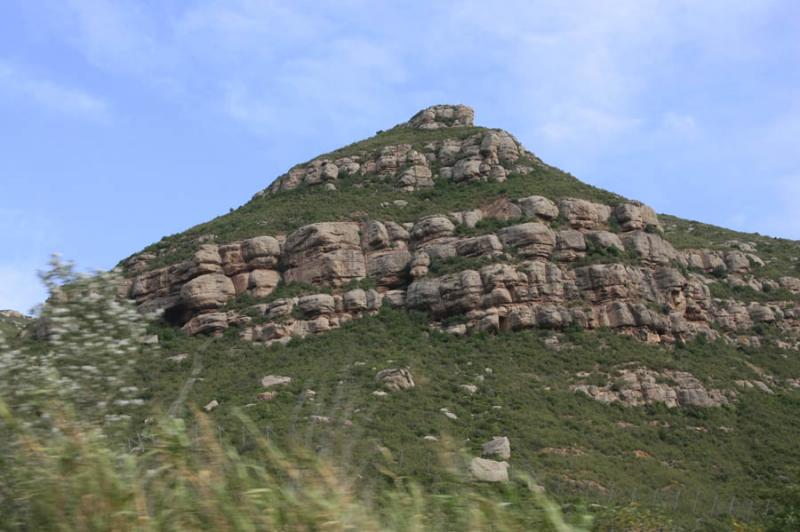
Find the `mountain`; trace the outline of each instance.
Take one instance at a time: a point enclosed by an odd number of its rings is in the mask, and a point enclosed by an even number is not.
[[[800,475],[800,243],[729,230],[657,213],[645,204],[590,186],[539,159],[508,132],[473,125],[474,110],[462,105],[437,105],[386,131],[293,167],[238,209],[157,243],[119,263],[128,279],[122,291],[144,311],[160,311],[162,318],[152,326],[163,350],[160,357],[141,364],[140,375],[156,403],[173,405],[183,382],[191,381],[186,401],[207,406],[223,434],[236,434],[235,409],[243,406],[265,432],[282,441],[345,448],[366,485],[380,484],[378,448],[391,450],[397,474],[420,480],[437,491],[437,440],[450,439],[478,456],[486,442],[511,447],[498,453],[514,469],[532,473],[540,484],[561,499],[607,505],[634,503],[664,514],[678,524],[701,522],[710,527],[762,518],[769,495]]]

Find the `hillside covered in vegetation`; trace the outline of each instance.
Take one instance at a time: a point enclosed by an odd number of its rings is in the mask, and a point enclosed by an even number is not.
[[[409,507],[426,516],[417,529],[729,529],[734,526],[790,529],[798,511],[798,478],[800,478],[800,242],[747,234],[656,213],[648,206],[580,182],[577,178],[548,165],[503,130],[474,126],[472,109],[458,105],[431,106],[408,122],[291,168],[239,209],[169,237],[120,262],[112,291],[63,273],[36,325],[4,326],[9,345],[32,360],[43,357],[78,382],[99,369],[82,359],[80,348],[59,346],[79,330],[91,330],[79,343],[104,354],[103,340],[96,337],[135,338],[121,352],[112,342],[107,349],[126,359],[124,384],[99,409],[96,398],[74,402],[78,414],[103,409],[109,405],[136,407],[124,415],[124,430],[114,432],[130,451],[146,453],[164,443],[165,430],[179,441],[203,442],[212,434],[224,452],[245,461],[265,456],[265,445],[291,451],[293,461],[315,453],[309,491],[327,498],[329,465],[344,494],[365,502],[376,514],[350,521],[368,529],[412,529]],[[110,307],[88,313],[77,304],[96,292],[126,302],[139,318],[136,330],[92,330],[122,312]],[[270,498],[286,519],[271,526],[320,530],[322,523],[297,524],[296,507]],[[328,518],[341,530],[353,509],[340,499]],[[148,429],[163,416],[186,424],[180,429]],[[226,524],[235,502],[209,510]],[[7,379],[25,373],[25,364],[5,362]],[[0,509],[14,506],[14,498],[0,489]],[[268,477],[292,478],[292,464]],[[79,325],[60,329],[73,312]],[[191,528],[201,523],[163,521]]]

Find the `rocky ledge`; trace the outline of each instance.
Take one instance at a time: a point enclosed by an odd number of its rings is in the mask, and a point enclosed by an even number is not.
[[[229,244],[201,244],[191,260],[149,271],[146,263],[156,257],[142,253],[125,263],[133,274],[124,290],[144,311],[162,310],[166,319],[192,333],[218,333],[235,325],[243,338],[268,344],[324,332],[387,306],[427,311],[435,328],[455,334],[517,330],[535,327],[551,329],[608,327],[648,342],[671,343],[703,334],[712,339],[722,337],[732,342],[752,342],[759,339],[747,332],[757,323],[771,324],[785,332],[780,348],[791,348],[800,332],[800,307],[796,300],[760,303],[710,297],[714,282],[762,290],[779,287],[800,295],[800,280],[789,276],[773,281],[757,277],[762,264],[755,247],[731,246],[724,250],[693,249],[678,251],[662,236],[660,222],[652,209],[640,203],[626,202],[611,206],[574,198],[563,198],[556,202],[539,195],[512,200],[502,198],[476,209],[425,217],[413,223],[373,220],[313,223],[286,235],[264,235]],[[280,285],[306,287],[304,295],[276,299],[272,293]],[[246,294],[261,301],[250,308],[233,310],[229,303]],[[482,233],[475,226],[487,218],[499,222],[500,230]]]

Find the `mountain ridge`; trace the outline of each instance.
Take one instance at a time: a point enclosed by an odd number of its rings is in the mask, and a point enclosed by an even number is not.
[[[704,247],[691,247],[703,239],[692,238],[700,226],[674,218],[665,228],[651,207],[585,184],[543,162],[504,130],[474,127],[474,110],[462,105],[438,105],[423,110],[392,129],[292,167],[241,208],[183,234],[195,237],[179,252],[157,246],[122,263],[130,274],[127,292],[143,309],[165,311],[167,319],[192,334],[219,334],[230,326],[239,328],[243,338],[270,343],[327,331],[355,317],[378,311],[383,304],[428,312],[434,326],[452,332],[517,330],[530,327],[609,327],[651,342],[675,343],[702,335],[736,343],[753,341],[740,335],[756,323],[777,324],[796,335],[800,279],[786,274],[800,267],[790,241],[743,241],[731,239]],[[757,254],[759,245],[768,253],[762,258]],[[677,248],[669,240],[689,244]]]

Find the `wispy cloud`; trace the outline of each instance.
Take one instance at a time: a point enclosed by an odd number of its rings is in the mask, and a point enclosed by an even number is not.
[[[0,90],[19,98],[28,100],[46,109],[60,113],[86,118],[99,119],[106,119],[109,115],[109,104],[102,98],[85,91],[59,84],[51,80],[35,77],[23,70],[7,63],[0,62]]]

